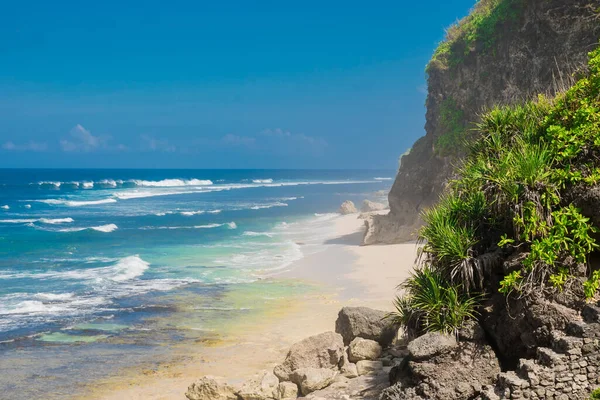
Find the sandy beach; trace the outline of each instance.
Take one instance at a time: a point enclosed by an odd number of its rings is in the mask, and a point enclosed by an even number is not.
[[[172,362],[160,364],[158,368],[146,369],[142,366],[122,371],[115,377],[90,385],[82,396],[76,398],[113,400],[132,399],[185,399],[184,393],[189,385],[200,376],[207,375],[222,376],[232,383],[240,383],[262,370],[266,370],[283,361],[288,348],[295,342],[311,335],[333,330],[338,311],[342,306],[364,306],[386,310],[392,310],[392,302],[398,284],[410,274],[416,255],[415,243],[360,247],[364,221],[357,218],[357,213],[336,218],[332,222],[335,226],[335,234],[324,242],[324,250],[307,256],[296,262],[283,272],[268,279],[310,282],[316,289],[303,296],[283,300],[259,320],[255,318],[242,318],[232,322],[231,326],[214,341],[204,340],[191,350],[188,345],[177,350]]]

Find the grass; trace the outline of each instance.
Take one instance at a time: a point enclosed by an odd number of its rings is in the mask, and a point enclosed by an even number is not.
[[[464,125],[464,113],[457,105],[455,100],[450,97],[441,102],[439,109],[440,111],[439,125],[444,132],[437,138],[435,145],[436,154],[443,156],[457,155],[460,149],[464,149],[466,141],[466,129]]]
[[[571,88],[552,99],[542,97],[520,105],[495,108],[483,115],[477,129],[478,140],[470,145],[468,155],[456,172],[457,178],[451,182],[437,205],[422,214],[424,225],[420,232],[421,252],[418,270],[403,286],[407,296],[396,300],[398,320],[414,329],[454,332],[461,322],[476,315],[474,311],[483,290],[497,290],[507,295],[527,296],[532,294],[563,291],[567,286],[575,294],[589,300],[596,298],[600,285],[600,271],[589,271],[588,276],[581,276],[581,266],[587,266],[590,254],[599,248],[594,235],[600,230],[572,204],[565,200],[574,189],[599,184],[600,178],[600,52],[600,47],[589,54],[589,72],[580,78]],[[490,280],[493,271],[501,273],[502,254],[522,253],[522,262],[506,272],[502,281]]]
[[[460,288],[449,284],[441,274],[429,268],[417,269],[400,287],[407,293],[404,297],[397,297],[395,301],[396,311],[390,315],[394,323],[406,326],[410,336],[432,331],[455,335],[466,320],[475,318],[477,314],[476,309],[477,299],[463,294]]]
[[[447,29],[445,40],[436,49],[426,69],[428,73],[433,69],[445,69],[452,68],[459,64],[472,52],[479,46],[480,50],[488,52],[495,51],[494,47],[497,42],[498,25],[518,19],[523,5],[523,0],[478,0],[469,15]]]

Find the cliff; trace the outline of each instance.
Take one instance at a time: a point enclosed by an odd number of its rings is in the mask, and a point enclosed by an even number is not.
[[[600,37],[600,0],[480,0],[469,15],[448,30],[446,40],[439,46],[426,69],[428,76],[428,89],[425,135],[414,144],[409,154],[402,157],[401,166],[389,195],[390,214],[383,216],[377,216],[368,221],[364,244],[393,243],[414,239],[414,233],[421,224],[420,211],[435,203],[451,176],[452,168],[464,155],[464,142],[472,137],[472,129],[483,111],[494,105],[512,104],[533,98],[542,93],[550,96],[572,84],[572,74],[585,64],[588,52],[595,48]]]

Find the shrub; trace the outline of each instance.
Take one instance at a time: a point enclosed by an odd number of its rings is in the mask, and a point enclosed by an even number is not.
[[[419,242],[422,246],[417,271],[400,287],[406,291],[405,296],[397,299],[394,318],[415,332],[432,330],[455,333],[464,320],[475,316],[480,293],[493,288],[486,279],[501,260],[502,249],[523,253],[522,260],[498,282],[492,282],[501,293],[524,296],[545,291],[561,291],[572,284],[583,285],[574,292],[583,293],[588,300],[594,298],[600,289],[600,270],[593,271],[585,280],[572,278],[588,261],[590,253],[599,248],[593,235],[600,231],[579,209],[565,200],[575,185],[591,185],[600,182],[600,49],[590,53],[589,73],[582,77],[568,90],[551,100],[541,96],[536,100],[515,106],[494,108],[483,115],[477,129],[480,138],[469,146],[469,154],[457,171],[457,178],[451,182],[438,204],[422,213],[424,224],[419,233]]]
[[[453,67],[461,63],[466,55],[475,50],[478,43],[483,51],[492,51],[497,39],[498,25],[518,19],[524,0],[479,0],[469,14],[454,25],[447,29],[446,38],[435,51],[430,62],[425,69],[427,73],[433,68],[445,69]]]
[[[395,301],[396,312],[389,315],[395,323],[405,326],[411,335],[432,331],[450,334],[456,334],[465,321],[469,319],[475,319],[477,315],[476,308],[478,304],[478,296],[465,296],[459,287],[451,284],[439,273],[427,267],[415,270],[410,278],[399,287],[405,291],[404,297],[397,297]]]

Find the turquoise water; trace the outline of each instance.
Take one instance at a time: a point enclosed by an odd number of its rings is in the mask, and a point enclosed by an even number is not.
[[[12,393],[38,395],[35,385],[59,398],[68,392],[69,373],[75,378],[85,369],[92,380],[107,373],[101,366],[90,370],[88,363],[112,363],[111,368],[137,363],[165,352],[164,344],[188,339],[205,331],[215,332],[215,321],[250,312],[271,298],[269,294],[283,295],[306,289],[298,285],[268,284],[265,279],[287,268],[296,260],[323,247],[323,238],[331,234],[334,214],[342,201],[382,200],[377,193],[389,189],[394,171],[238,170],[0,170],[0,388],[9,399]],[[52,362],[33,366],[35,360],[46,358],[55,353],[68,354],[73,363],[61,362],[61,357],[51,357]],[[31,377],[57,375],[65,379],[62,385]],[[186,326],[164,327],[175,316],[187,318]],[[262,297],[252,297],[256,292],[267,293]],[[233,303],[231,293],[240,293]],[[115,360],[117,352],[126,356]]]

